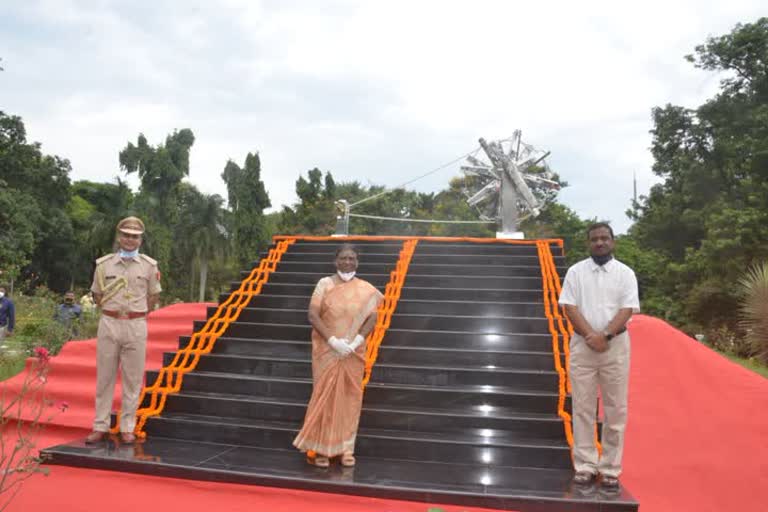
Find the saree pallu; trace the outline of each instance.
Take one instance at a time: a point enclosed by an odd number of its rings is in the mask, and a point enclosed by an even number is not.
[[[303,452],[311,450],[328,457],[354,452],[363,396],[362,385],[365,363],[365,343],[357,348],[355,352],[342,358],[314,328],[312,334],[312,358],[313,390],[302,429],[293,442],[294,446]],[[368,317],[377,309],[383,297],[377,289],[367,282],[356,278],[337,285],[331,277],[325,277],[319,281],[312,296],[311,305],[319,306],[322,320],[336,338],[352,340]]]

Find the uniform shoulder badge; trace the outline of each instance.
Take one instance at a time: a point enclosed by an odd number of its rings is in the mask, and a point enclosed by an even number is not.
[[[96,260],[96,264],[100,264],[105,261],[113,257],[115,255],[113,254],[109,254],[99,258]]]
[[[153,265],[157,265],[157,261],[154,259],[144,254],[141,254],[140,252],[140,257],[145,260],[149,263]]]

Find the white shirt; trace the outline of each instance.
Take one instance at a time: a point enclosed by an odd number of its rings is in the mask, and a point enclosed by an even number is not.
[[[599,331],[604,329],[621,309],[630,308],[637,314],[640,310],[638,288],[636,277],[633,270],[614,258],[602,266],[596,264],[590,257],[575,264],[568,269],[562,288],[559,304],[576,306],[587,321],[594,329]]]

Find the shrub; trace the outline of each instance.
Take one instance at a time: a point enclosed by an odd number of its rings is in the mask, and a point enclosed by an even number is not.
[[[749,358],[752,354],[752,347],[748,340],[741,334],[732,330],[725,326],[710,329],[706,331],[705,339],[712,347],[719,351],[735,355],[744,358]]]
[[[768,262],[754,266],[740,279],[739,284],[741,289],[740,314],[740,326],[746,331],[746,337],[755,356],[765,364],[768,364]]]

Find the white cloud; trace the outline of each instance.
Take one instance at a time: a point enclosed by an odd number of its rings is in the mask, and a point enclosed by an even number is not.
[[[109,180],[118,174],[117,153],[141,131],[157,144],[173,129],[191,127],[196,135],[190,179],[205,191],[227,195],[219,176],[227,158],[241,163],[248,151],[260,151],[264,178],[275,207],[294,201],[293,185],[300,173],[315,166],[332,171],[337,178],[395,186],[475,148],[478,137],[502,138],[521,127],[528,142],[552,151],[552,165],[571,185],[561,198],[581,215],[612,219],[620,232],[630,223],[623,215],[631,195],[633,172],[643,194],[653,182],[650,153],[650,108],[670,102],[694,106],[716,91],[718,77],[695,69],[681,58],[708,36],[728,32],[736,22],[751,22],[764,12],[759,1],[713,2],[569,2],[443,1],[337,2],[228,0],[214,5],[207,2],[91,2],[47,0],[11,6],[0,25],[6,39],[0,50],[6,70],[0,76],[1,109],[24,117],[31,139],[42,141],[45,150],[71,159],[76,179]],[[421,191],[444,188],[458,165],[412,185]]]

